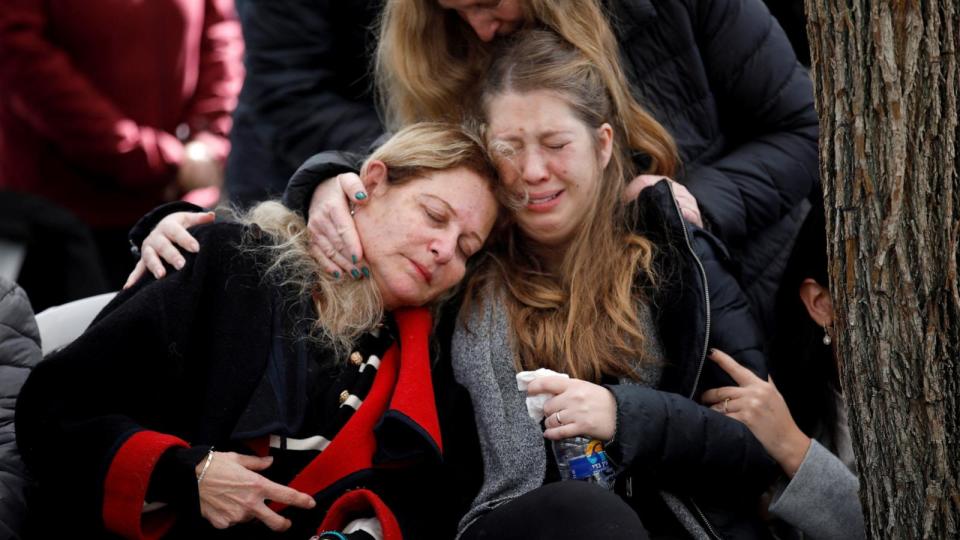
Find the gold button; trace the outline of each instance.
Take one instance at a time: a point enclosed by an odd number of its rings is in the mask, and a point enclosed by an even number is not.
[[[339,398],[339,402],[341,405],[345,403],[349,397],[350,395],[348,391],[344,390],[340,393]]]
[[[355,365],[360,365],[363,361],[362,355],[360,353],[355,351],[350,356],[350,362]]]

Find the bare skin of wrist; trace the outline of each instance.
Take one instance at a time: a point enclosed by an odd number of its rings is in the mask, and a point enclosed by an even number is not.
[[[772,457],[774,457],[789,478],[793,478],[799,469],[808,451],[811,444],[811,439],[798,429],[791,430],[791,433],[781,441],[775,453],[771,452]]]

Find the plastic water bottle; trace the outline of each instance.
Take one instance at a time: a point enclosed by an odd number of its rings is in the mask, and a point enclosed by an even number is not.
[[[560,474],[561,480],[580,480],[595,483],[607,489],[613,489],[615,481],[615,473],[600,440],[579,436],[551,442]]]

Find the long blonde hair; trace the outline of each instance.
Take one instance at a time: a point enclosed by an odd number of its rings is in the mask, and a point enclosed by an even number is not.
[[[436,0],[386,0],[379,22],[379,40],[374,60],[378,101],[389,129],[424,120],[459,121],[465,111],[463,105],[466,97],[475,95],[475,87],[492,61],[491,44],[481,42],[469,25],[461,19],[455,11],[441,8]],[[523,2],[527,27],[542,27],[554,32],[594,64],[607,90],[616,113],[609,122],[624,135],[627,148],[645,151],[653,163],[651,169],[675,170],[678,163],[676,146],[664,128],[643,109],[632,95],[628,81],[619,61],[620,55],[616,37],[606,16],[596,0],[517,0]]]
[[[239,222],[254,226],[244,243],[254,251],[265,255],[265,277],[292,291],[293,300],[310,297],[317,313],[311,336],[341,352],[349,350],[359,336],[375,327],[382,319],[384,310],[381,298],[373,280],[338,279],[328,274],[309,253],[309,232],[302,216],[273,201],[261,203],[239,217]],[[387,166],[387,182],[398,185],[415,180],[430,172],[462,167],[475,172],[488,181],[492,192],[502,198],[502,190],[495,168],[488,155],[484,141],[473,129],[446,123],[418,123],[401,130],[370,155],[364,166],[372,160],[382,161]],[[254,237],[261,232],[268,234],[272,242],[262,242]]]
[[[515,335],[514,347],[518,369],[546,367],[597,383],[603,374],[638,377],[637,366],[645,362],[645,336],[638,312],[638,303],[646,298],[646,289],[657,284],[653,269],[654,246],[646,238],[633,233],[621,196],[626,180],[634,176],[622,129],[614,129],[612,157],[606,167],[597,171],[599,186],[558,268],[549,269],[539,257],[536,243],[526,238],[516,226],[491,252],[491,262],[468,284],[469,302],[478,301],[491,286],[500,287]],[[575,116],[594,132],[605,123],[615,124],[616,110],[601,69],[577,49],[549,31],[527,30],[515,34],[499,52],[482,87],[484,108],[489,109],[490,101],[504,94],[549,90],[566,102]],[[672,172],[664,163],[655,162],[657,174],[668,174]],[[659,147],[669,147],[669,139],[658,140]],[[599,153],[599,140],[594,140],[595,149]],[[667,137],[661,132],[650,137]]]

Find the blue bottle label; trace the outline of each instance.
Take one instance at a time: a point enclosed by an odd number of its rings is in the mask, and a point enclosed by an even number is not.
[[[588,444],[584,455],[573,458],[569,460],[570,478],[577,480],[584,479],[592,477],[596,475],[603,475],[604,470],[608,467],[607,458],[602,445],[599,441],[593,440]]]

